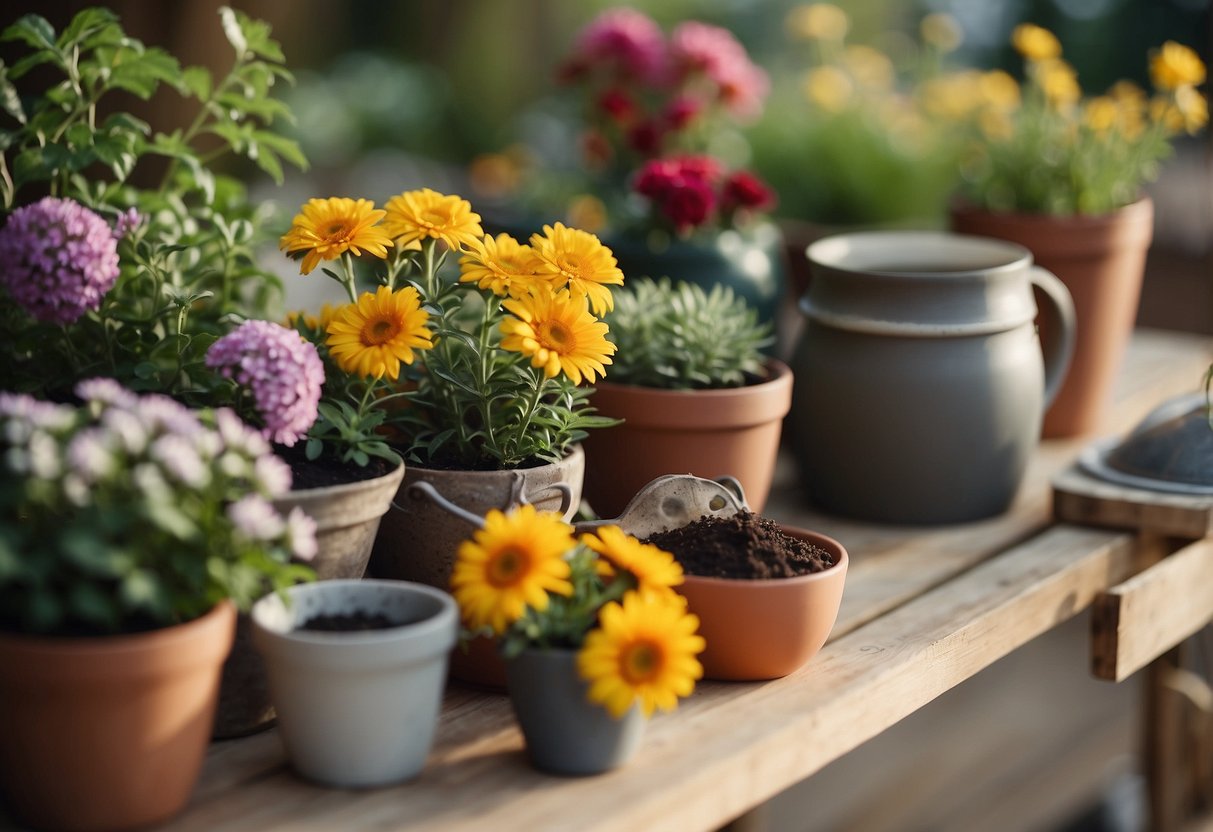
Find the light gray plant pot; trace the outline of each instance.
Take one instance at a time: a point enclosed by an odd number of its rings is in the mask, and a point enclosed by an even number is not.
[[[433,739],[441,705],[449,652],[457,639],[458,609],[451,595],[427,586],[400,581],[336,580],[294,586],[286,590],[287,601],[275,593],[262,599],[252,607],[253,642],[265,659],[280,734],[290,763],[302,777],[330,786],[350,788],[376,787],[412,779],[421,773]],[[312,632],[296,628],[317,614],[381,613],[401,625],[387,629],[350,632]]]
[[[577,675],[576,651],[528,649],[505,664],[511,702],[525,739],[528,757],[536,768],[550,773],[566,775],[590,775],[607,771],[626,763],[639,748],[646,721],[639,707],[634,705],[621,719],[614,719],[604,707],[586,700],[587,684]]]

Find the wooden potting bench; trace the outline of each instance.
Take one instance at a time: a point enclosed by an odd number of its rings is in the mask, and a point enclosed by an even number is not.
[[[805,506],[793,464],[783,458],[766,515],[785,523],[819,530],[844,542],[852,557],[842,608],[830,642],[811,662],[788,678],[762,683],[701,683],[676,712],[652,719],[639,754],[623,769],[587,779],[543,775],[528,766],[506,696],[450,685],[433,750],[421,778],[397,787],[360,792],[325,789],[297,779],[287,766],[275,731],[213,744],[191,804],[168,828],[178,830],[316,829],[321,830],[708,830],[723,826],[873,737],[980,670],[1094,604],[1104,612],[1096,651],[1103,675],[1123,676],[1145,665],[1213,616],[1213,580],[1207,579],[1210,544],[1161,535],[1058,521],[1053,512],[1053,479],[1069,467],[1088,439],[1041,442],[1012,509],[1000,516],[972,524],[927,528],[876,526],[820,515]],[[1103,433],[1120,435],[1166,397],[1196,389],[1213,355],[1213,339],[1158,331],[1138,331],[1134,338]],[[1110,594],[1110,590],[1183,546],[1177,573],[1155,581],[1147,574]]]

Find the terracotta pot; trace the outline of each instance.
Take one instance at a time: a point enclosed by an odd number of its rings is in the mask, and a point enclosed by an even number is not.
[[[610,770],[626,763],[638,749],[643,737],[645,719],[639,707],[635,705],[619,719],[613,718],[604,707],[586,699],[588,685],[577,675],[576,651],[568,649],[543,650],[530,648],[507,663],[511,703],[525,739],[527,756],[537,769],[563,775],[593,775]]]
[[[993,213],[955,205],[950,215],[952,229],[963,233],[1000,238],[1021,244],[1031,251],[1037,264],[1056,274],[1068,288],[1076,309],[1077,324],[1075,349],[1069,372],[1055,400],[1045,415],[1042,432],[1045,437],[1067,437],[1098,431],[1135,322],[1147,254],[1152,238],[1154,209],[1148,197],[1107,215],[1062,217],[1038,215]],[[1040,321],[1042,342],[1048,339],[1048,323]]]
[[[431,587],[398,581],[334,580],[290,587],[285,601],[277,592],[259,600],[252,610],[255,645],[266,658],[274,702],[279,714],[279,734],[294,770],[307,779],[338,788],[373,788],[412,779],[420,775],[433,741],[441,707],[448,657],[458,633],[458,609],[451,595]],[[383,615],[396,626],[376,630],[315,632],[299,626],[317,615],[346,615],[356,613]]]
[[[519,504],[523,498],[544,510],[561,512],[566,520],[570,520],[580,504],[585,462],[583,450],[577,445],[561,462],[520,469],[489,471],[438,470],[410,464],[391,508],[384,518],[372,552],[368,573],[373,577],[412,581],[448,590],[458,545],[471,537],[477,525],[442,504],[447,503],[479,519],[491,509],[503,509]],[[497,690],[505,688],[505,668],[492,643],[479,638],[468,653],[457,645],[450,658],[451,677]]]
[[[236,608],[225,601],[204,616],[188,623],[140,634],[90,638],[55,638],[0,634],[0,786],[8,806],[29,826],[60,830],[107,830],[147,826],[167,820],[185,805],[197,779],[211,733],[221,666],[232,644]]]
[[[706,679],[737,681],[765,680],[786,676],[801,667],[820,650],[834,626],[841,601],[849,560],[846,550],[838,541],[815,532],[784,526],[783,532],[830,552],[835,565],[821,572],[791,578],[746,580],[687,575],[678,590],[687,600],[689,610],[700,618],[699,634],[705,638],[706,647],[700,657]]]
[[[375,478],[331,486],[293,491],[273,503],[283,515],[298,506],[316,522],[317,555],[307,564],[316,570],[318,580],[361,578],[365,571],[382,516],[386,513],[404,475],[405,466],[401,464],[389,473]],[[218,739],[240,737],[270,727],[275,715],[270,700],[265,665],[251,644],[251,622],[246,614],[238,617],[234,647],[224,667],[214,735]]]
[[[760,513],[768,497],[780,439],[782,420],[791,406],[792,371],[779,360],[768,361],[770,379],[750,386],[717,390],[671,391],[599,381],[590,402],[602,416],[625,419],[624,424],[596,431],[584,441],[587,461],[585,497],[599,517],[616,518],[635,494],[653,479],[666,474],[692,474],[709,479],[731,475],[740,481],[751,509]]]

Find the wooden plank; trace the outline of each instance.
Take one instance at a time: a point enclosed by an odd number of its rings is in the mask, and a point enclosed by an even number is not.
[[[1113,528],[1133,529],[1188,539],[1198,539],[1213,533],[1213,497],[1201,497],[1150,491],[1112,483],[1095,478],[1072,465],[1058,474],[1053,481],[1055,517],[1064,522]]]
[[[787,678],[763,684],[703,684],[675,715],[654,719],[638,757],[622,769],[595,778],[565,779],[546,776],[527,767],[505,697],[468,695],[447,702],[434,751],[420,780],[394,788],[360,793],[319,789],[297,780],[282,767],[281,754],[260,739],[249,759],[208,760],[203,785],[190,810],[169,829],[466,829],[497,828],[614,830],[687,830],[715,828],[812,773],[1009,652],[1085,608],[1095,595],[1131,570],[1131,537],[1107,531],[1058,526],[832,643],[807,666]],[[209,787],[217,777],[225,781],[223,789]]]
[[[1099,596],[1093,605],[1092,622],[1092,669],[1096,676],[1113,681],[1124,679],[1187,638],[1213,619],[1213,539],[1205,539],[1191,544]]]

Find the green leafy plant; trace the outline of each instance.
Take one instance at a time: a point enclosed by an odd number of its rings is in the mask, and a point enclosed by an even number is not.
[[[0,628],[32,633],[83,634],[129,632],[166,626],[196,618],[227,597],[244,609],[271,586],[277,589],[313,575],[311,568],[290,559],[308,559],[315,554],[314,522],[298,509],[282,518],[270,502],[289,490],[290,470],[270,453],[269,445],[229,410],[195,412],[164,396],[134,394],[109,378],[82,381],[74,391],[83,403],[80,407],[43,402],[24,394],[0,393]]]
[[[49,321],[31,314],[29,303],[0,303],[0,335],[6,344],[6,360],[0,363],[0,388],[64,393],[75,380],[101,374],[121,380],[135,390],[161,390],[187,400],[205,401],[210,377],[200,366],[208,346],[237,319],[263,316],[280,291],[280,282],[253,259],[265,213],[249,202],[240,181],[217,171],[216,162],[233,155],[249,159],[280,184],[284,161],[302,168],[307,163],[295,142],[276,132],[275,125],[291,117],[286,106],[270,95],[276,82],[293,80],[267,25],[225,7],[219,19],[234,53],[231,69],[219,79],[202,67],[182,67],[172,55],[127,36],[113,12],[98,7],[79,12],[60,33],[39,15],[26,15],[3,31],[0,39],[24,44],[30,51],[11,66],[0,65],[0,105],[9,121],[0,132],[0,199],[6,214],[48,196],[77,203],[118,228],[119,273],[116,282],[77,319]],[[128,112],[113,109],[121,92],[152,100],[166,85],[197,103],[197,114],[186,128],[159,130]],[[21,87],[36,66],[58,78],[44,89]]]
[[[612,382],[657,388],[678,389],[724,388],[741,386],[763,372],[763,348],[774,342],[771,324],[758,322],[757,313],[728,287],[716,284],[709,292],[696,284],[644,278],[629,282],[626,288],[615,292],[615,309],[605,317],[610,329],[609,338],[618,346],[610,376]]]

